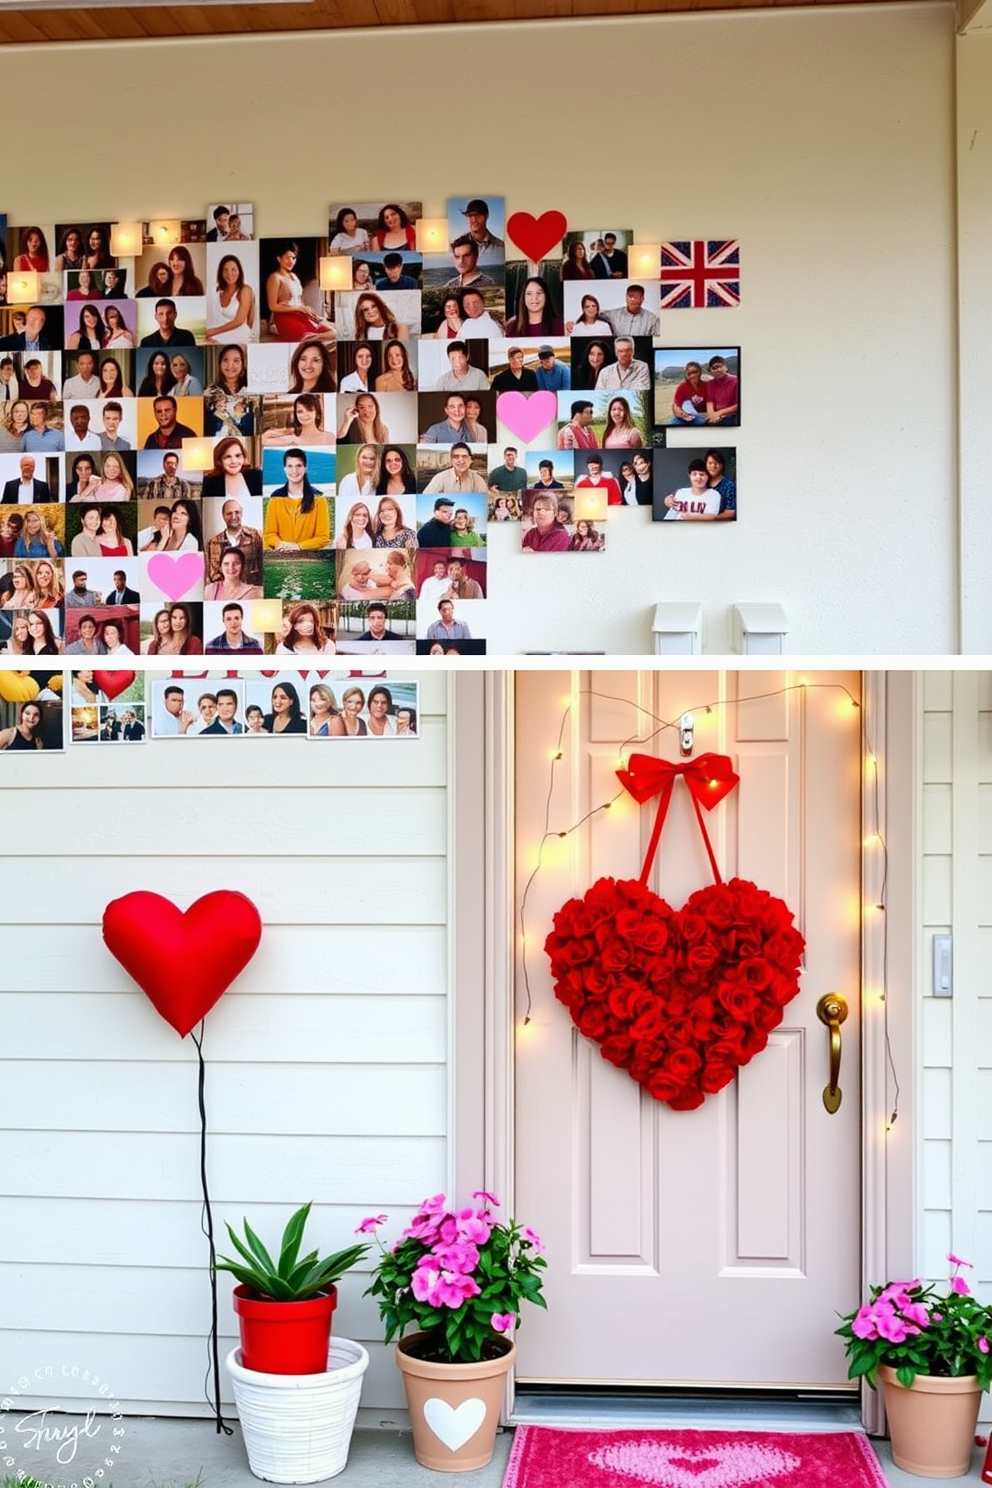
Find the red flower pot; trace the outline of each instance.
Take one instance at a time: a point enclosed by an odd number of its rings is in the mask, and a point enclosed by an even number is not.
[[[239,1318],[242,1364],[244,1368],[263,1373],[293,1375],[316,1374],[327,1371],[332,1317],[337,1301],[337,1290],[333,1285],[323,1294],[301,1301],[262,1300],[246,1286],[240,1285],[233,1290],[234,1309]]]

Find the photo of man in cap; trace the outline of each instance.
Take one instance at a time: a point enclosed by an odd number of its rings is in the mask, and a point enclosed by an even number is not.
[[[504,205],[502,198],[484,199],[472,198],[461,208],[455,201],[449,204],[449,229],[453,239],[459,234],[458,219],[463,217],[466,235],[471,238],[477,248],[477,260],[480,265],[502,264],[505,259],[505,247],[504,240],[491,231],[489,225],[490,216],[494,216],[502,224]]]

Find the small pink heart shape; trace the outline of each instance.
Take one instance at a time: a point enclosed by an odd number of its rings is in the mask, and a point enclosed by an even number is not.
[[[522,250],[529,260],[537,262],[553,249],[559,246],[567,226],[567,220],[564,214],[557,210],[547,210],[538,218],[527,212],[516,212],[511,215],[506,223],[507,234],[515,245]]]
[[[148,562],[148,577],[169,599],[177,600],[188,594],[203,580],[204,570],[203,554],[197,553],[171,554],[161,553],[152,556]]]
[[[498,395],[496,407],[498,418],[513,434],[527,444],[557,418],[557,399],[554,393],[547,391],[538,391],[528,395],[515,391],[509,391]]]

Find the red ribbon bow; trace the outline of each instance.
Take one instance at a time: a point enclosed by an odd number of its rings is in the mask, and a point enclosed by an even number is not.
[[[729,757],[712,753],[706,753],[694,759],[672,762],[641,754],[630,755],[627,768],[615,771],[623,787],[641,804],[656,796],[660,796],[658,811],[640,878],[641,883],[647,883],[676,780],[681,775],[688,787],[716,882],[722,881],[699,807],[710,810],[737,786],[739,778]]]
[[[711,809],[735,788],[740,781],[729,757],[707,752],[697,758],[677,763],[642,754],[633,754],[628,761],[628,768],[615,771],[623,787],[641,804],[663,792],[671,793],[676,776],[682,776],[694,799],[707,809]]]

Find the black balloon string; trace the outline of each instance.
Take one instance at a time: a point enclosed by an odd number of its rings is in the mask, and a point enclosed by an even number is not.
[[[213,1220],[207,1179],[207,1124],[205,1094],[205,1065],[202,1049],[202,1042],[205,1024],[201,1019],[199,1038],[194,1030],[190,1033],[198,1053],[198,1105],[200,1117],[200,1173],[203,1198],[201,1213],[201,1228],[208,1241],[211,1296],[211,1327],[209,1341],[210,1358],[204,1383],[205,1396],[213,1408],[217,1434],[233,1435],[233,1428],[225,1422],[222,1415],[218,1333],[218,1299]],[[211,1403],[207,1385],[212,1371],[213,1378],[213,1399]]]

